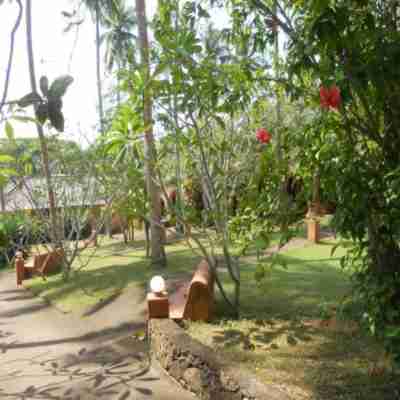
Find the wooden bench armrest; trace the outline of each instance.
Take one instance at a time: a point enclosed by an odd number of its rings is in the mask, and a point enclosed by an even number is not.
[[[214,298],[214,282],[213,275],[208,265],[207,261],[203,260],[197,267],[191,280],[182,286],[175,292],[169,296],[170,308],[170,319],[179,319],[206,320],[210,319],[212,311],[211,311]]]
[[[189,291],[191,282],[189,281],[184,283],[173,293],[169,297],[169,314],[171,319],[182,319],[183,317]]]

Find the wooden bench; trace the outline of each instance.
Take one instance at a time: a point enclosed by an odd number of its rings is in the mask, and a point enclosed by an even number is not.
[[[17,283],[19,286],[22,282],[22,280],[28,279],[35,275],[40,275],[44,279],[46,279],[46,275],[51,274],[49,273],[59,272],[61,267],[64,254],[62,249],[48,252],[36,254],[30,260],[26,261],[21,256],[17,256],[16,263]]]
[[[176,291],[169,296],[169,318],[176,320],[188,319],[194,321],[208,321],[212,318],[214,303],[214,278],[207,261],[203,260],[198,266],[191,280],[191,281],[183,283]]]
[[[78,248],[81,250],[83,250],[90,246],[97,247],[98,245],[97,229],[93,229],[91,232],[90,236],[87,239],[83,240],[83,242],[81,246]]]

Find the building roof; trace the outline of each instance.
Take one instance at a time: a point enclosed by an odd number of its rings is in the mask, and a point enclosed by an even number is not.
[[[53,190],[55,194],[56,206],[59,208],[96,206],[105,204],[105,200],[101,186],[95,178],[84,176],[76,176],[56,175],[52,177]],[[15,178],[5,189],[5,212],[11,212],[29,210],[33,210],[48,209],[48,203],[47,187],[45,179],[41,177],[26,177],[16,180]]]

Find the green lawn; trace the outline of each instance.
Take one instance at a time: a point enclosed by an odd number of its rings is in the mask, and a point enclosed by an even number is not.
[[[199,259],[195,254],[182,243],[170,244],[166,246],[168,257],[168,269],[162,271],[151,268],[149,259],[145,257],[144,241],[136,241],[127,245],[119,240],[102,239],[97,250],[90,248],[81,253],[80,259],[76,259],[73,266],[74,270],[69,281],[65,282],[60,274],[50,276],[46,281],[40,278],[24,281],[25,286],[50,301],[63,311],[81,311],[99,302],[111,297],[120,291],[128,287],[145,292],[147,284],[153,275],[160,274],[167,278],[172,278],[187,275],[195,266]]]
[[[67,312],[72,311],[80,311],[112,297],[119,292],[127,287],[134,288],[144,292],[148,282],[154,274],[160,274],[169,279],[190,276],[201,257],[193,253],[184,240],[180,241],[170,241],[166,247],[168,266],[166,270],[159,271],[151,267],[149,259],[145,257],[145,240],[136,240],[132,243],[125,245],[120,237],[116,236],[116,238],[100,237],[98,249],[88,248],[74,262],[71,277],[66,283],[60,274],[49,276],[46,281],[40,278],[24,281],[24,285],[29,288],[35,293],[50,301],[60,309]],[[279,234],[274,234],[271,243],[276,244],[279,240]],[[139,238],[143,237],[143,232],[136,232]],[[203,239],[204,244],[208,243]]]
[[[339,260],[346,250],[340,247],[331,258],[332,241],[325,241],[318,245],[310,245],[303,248],[290,250],[279,256],[288,268],[275,267],[259,287],[254,281],[255,261],[244,260],[242,271],[242,315],[239,321],[224,318],[225,306],[218,300],[218,315],[211,324],[199,323],[187,324],[190,334],[206,344],[211,346],[241,368],[252,371],[263,381],[280,387],[294,399],[331,400],[335,399],[350,400],[392,400],[400,398],[399,378],[392,377],[390,361],[385,357],[382,346],[366,335],[360,327],[349,318],[356,313],[356,307],[347,301],[350,288],[349,277],[340,269]]]
[[[215,348],[228,359],[245,369],[253,371],[262,380],[280,387],[296,400],[334,400],[392,400],[398,398],[396,378],[391,375],[389,360],[385,357],[381,346],[370,338],[355,324],[345,320],[341,311],[355,310],[347,301],[350,290],[349,277],[340,269],[339,260],[346,250],[340,247],[332,258],[331,251],[335,242],[326,240],[317,246],[302,242],[303,247],[286,251],[279,255],[280,262],[287,267],[275,266],[259,285],[254,278],[257,260],[253,253],[244,257],[241,266],[241,319],[237,321],[229,319],[226,307],[217,294],[217,316],[211,324],[199,323],[188,324],[188,332],[203,342]],[[26,281],[28,286],[66,311],[80,311],[112,296],[125,288],[135,289],[145,293],[147,282],[157,272],[150,268],[149,260],[145,258],[144,243],[140,241],[127,245],[115,240],[107,239],[93,255],[89,249],[82,254],[82,261],[88,265],[72,276],[70,282],[63,282],[61,275],[52,276],[45,282],[41,279]],[[166,279],[190,276],[199,259],[182,241],[166,245],[168,260],[168,268],[161,272]],[[233,289],[226,271],[222,269],[220,275],[229,293]],[[76,260],[75,269],[81,264]]]

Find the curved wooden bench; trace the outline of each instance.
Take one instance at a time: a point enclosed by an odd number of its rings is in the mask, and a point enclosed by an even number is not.
[[[28,279],[35,275],[40,275],[44,279],[46,279],[46,275],[53,272],[59,272],[62,264],[62,260],[64,256],[63,249],[60,249],[45,253],[35,254],[31,260],[26,261],[20,256],[16,261],[17,284],[21,284],[23,280]]]
[[[86,239],[82,241],[82,242],[79,246],[79,250],[84,250],[89,247],[91,246],[96,247],[98,246],[98,237],[97,232],[94,228],[91,232],[90,236]]]
[[[176,320],[188,319],[194,321],[206,321],[210,320],[213,314],[214,302],[214,278],[207,261],[203,260],[198,266],[191,280],[181,285],[174,293],[169,296],[169,318]]]

